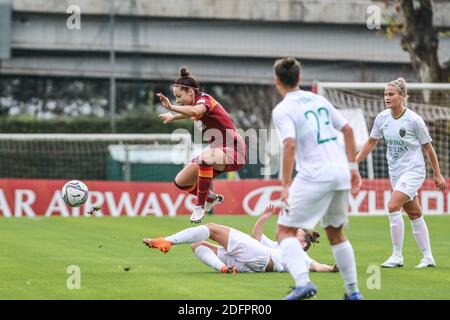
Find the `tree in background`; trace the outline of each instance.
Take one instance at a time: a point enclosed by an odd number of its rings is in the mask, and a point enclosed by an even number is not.
[[[447,36],[445,32],[438,32],[433,23],[433,5],[431,0],[421,0],[417,1],[411,0],[396,0],[393,4],[392,1],[384,0],[386,7],[393,6],[395,9],[391,15],[386,18],[387,22],[386,33],[390,39],[397,33],[401,36],[401,48],[409,54],[413,69],[419,82],[449,82],[450,78],[450,60],[441,65],[438,58],[439,37]]]
[[[224,105],[229,112],[230,112],[237,127],[245,130],[252,128],[256,129],[261,128],[269,128],[271,120],[271,112],[273,108],[281,99],[272,85],[225,85],[223,86],[213,86],[213,92]]]

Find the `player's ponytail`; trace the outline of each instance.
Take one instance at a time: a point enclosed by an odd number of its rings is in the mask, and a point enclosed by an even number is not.
[[[310,248],[313,243],[319,243],[318,237],[319,239],[320,235],[317,231],[310,231],[304,230],[305,232],[305,239],[306,245],[304,249],[304,251],[306,251]]]
[[[185,77],[189,77],[190,74],[187,68],[185,67],[181,67],[179,72],[179,76],[182,78]]]
[[[190,73],[187,67],[181,67],[179,71],[179,78],[175,81],[174,85],[179,86],[185,90],[187,90],[191,87],[198,95],[200,92],[200,86],[196,79],[190,75]]]
[[[281,82],[281,83],[287,87],[294,87],[298,86],[299,77],[300,73],[300,64],[295,58],[291,57],[287,57],[282,59],[276,60],[274,65],[275,73],[278,78]]]

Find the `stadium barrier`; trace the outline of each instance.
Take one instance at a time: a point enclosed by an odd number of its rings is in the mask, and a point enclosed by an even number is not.
[[[20,179],[0,179],[0,217],[33,217],[42,216],[46,217],[57,216],[70,217],[89,216],[88,212],[95,206],[101,207],[101,211],[96,212],[94,216],[158,216],[173,216],[191,214],[195,203],[195,197],[177,189],[173,183],[90,181],[85,181],[89,188],[90,194],[86,203],[80,208],[71,208],[66,205],[61,197],[60,191],[66,180]],[[278,180],[270,180],[250,179],[237,181],[218,180],[214,184],[214,189],[225,196],[225,203],[217,206],[214,210],[214,214],[226,214],[259,216],[269,202],[276,202],[280,195],[280,188]],[[373,180],[364,180],[362,190],[355,196],[350,196],[350,202],[349,211],[350,215],[381,215],[386,214],[385,208],[390,196],[390,187],[388,179],[377,179]],[[426,180],[419,193],[419,198],[425,214],[450,214],[450,191],[440,192],[436,190],[432,180]]]

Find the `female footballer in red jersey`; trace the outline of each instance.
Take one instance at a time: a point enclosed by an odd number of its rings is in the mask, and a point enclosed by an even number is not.
[[[199,84],[189,73],[184,66],[180,71],[180,76],[173,85],[173,92],[177,105],[171,104],[170,100],[161,93],[156,94],[165,108],[176,113],[168,112],[160,115],[166,124],[176,120],[192,118],[202,131],[203,137],[208,140],[210,148],[206,149],[199,156],[195,158],[179,172],[175,179],[175,185],[180,189],[188,192],[197,196],[197,203],[190,218],[191,222],[200,223],[205,214],[211,210],[216,204],[223,202],[223,197],[210,191],[212,178],[224,172],[236,171],[242,168],[246,161],[246,146],[229,115],[221,105],[211,96],[200,91]]]

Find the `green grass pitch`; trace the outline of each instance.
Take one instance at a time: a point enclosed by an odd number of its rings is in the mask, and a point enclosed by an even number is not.
[[[40,218],[0,219],[0,299],[209,299],[258,299],[280,299],[285,296],[293,282],[288,273],[222,274],[213,271],[196,259],[189,245],[178,245],[166,254],[146,248],[141,242],[141,238],[167,235],[192,226],[188,221],[188,216],[179,216],[174,218],[139,217],[101,218]],[[430,231],[433,253],[437,263],[437,268],[417,270],[413,267],[420,262],[421,254],[412,236],[411,227],[405,216],[405,238],[404,249],[405,267],[401,269],[380,269],[381,288],[372,288],[376,283],[371,280],[375,274],[367,272],[370,265],[378,265],[386,259],[391,252],[388,217],[350,217],[350,228],[345,231],[352,242],[356,255],[360,289],[366,299],[450,299],[450,216],[427,216],[426,220]],[[342,299],[344,290],[340,274],[311,273],[311,277],[318,287],[317,299]],[[245,232],[250,232],[257,218],[246,216],[207,216],[204,222],[212,222],[232,226]],[[333,264],[333,257],[329,245],[322,231],[321,242],[309,251],[311,257],[324,263]],[[80,268],[80,289],[67,289],[67,283],[69,278],[68,267],[74,265]],[[275,232],[276,218],[272,217],[266,224],[266,234],[272,238]]]

